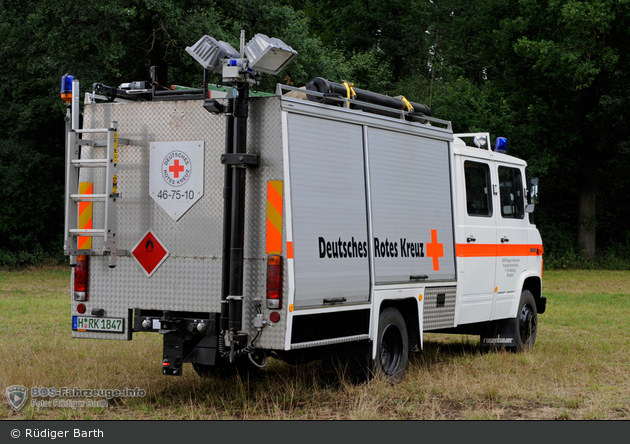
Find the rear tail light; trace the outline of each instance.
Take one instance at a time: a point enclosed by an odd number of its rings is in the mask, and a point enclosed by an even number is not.
[[[267,261],[267,308],[272,309],[282,309],[283,277],[283,263],[282,256],[278,255],[269,255]]]
[[[74,269],[74,301],[88,301],[88,256],[82,255],[77,257],[77,263]]]

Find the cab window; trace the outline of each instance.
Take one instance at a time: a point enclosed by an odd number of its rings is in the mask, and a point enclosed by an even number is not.
[[[464,164],[466,191],[466,202],[468,215],[473,216],[489,217],[492,216],[491,184],[490,179],[490,170],[487,164],[469,161],[465,161]]]
[[[517,168],[513,168],[500,166],[498,170],[500,194],[501,214],[503,218],[523,219],[524,215],[524,191],[521,171]]]

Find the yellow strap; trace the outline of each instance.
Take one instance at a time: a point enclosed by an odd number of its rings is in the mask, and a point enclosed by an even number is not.
[[[413,112],[414,110],[413,106],[410,103],[404,96],[400,96],[401,101],[402,100],[406,107],[408,112]]]
[[[354,99],[356,98],[356,94],[353,88],[353,83],[344,82],[343,85],[345,86],[347,93],[347,99]],[[349,105],[351,104],[347,103],[348,108],[351,106]]]

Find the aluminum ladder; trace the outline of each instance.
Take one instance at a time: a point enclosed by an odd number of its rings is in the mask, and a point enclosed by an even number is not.
[[[79,82],[75,79],[72,83],[71,115],[69,108],[66,117],[67,146],[66,157],[65,211],[64,254],[69,257],[70,266],[75,266],[79,255],[102,255],[109,256],[109,268],[115,268],[117,256],[126,256],[129,252],[117,249],[117,200],[122,196],[118,191],[118,145],[129,145],[129,139],[118,139],[117,122],[112,121],[109,128],[97,129],[79,129]],[[104,168],[105,194],[80,194],[79,189],[79,180],[81,168]],[[103,228],[79,228],[79,206],[80,202],[104,203]],[[81,146],[106,147],[106,158],[81,158]],[[79,249],[78,239],[83,236],[92,237],[92,248],[86,249]],[[106,138],[96,140],[84,139],[79,136],[86,133],[99,134],[106,134]],[[102,248],[93,248],[97,244],[94,238],[103,238]]]

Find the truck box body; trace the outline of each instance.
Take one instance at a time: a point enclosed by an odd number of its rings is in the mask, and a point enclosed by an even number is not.
[[[324,299],[345,298],[344,306],[370,305],[370,291],[378,285],[409,283],[412,275],[427,275],[425,282],[455,281],[455,273],[449,154],[450,133],[438,128],[410,125],[379,116],[271,97],[251,99],[247,152],[260,153],[261,166],[248,170],[246,200],[245,295],[265,298],[268,181],[283,182],[282,249],[283,258],[293,263],[285,267],[285,287],[288,296],[280,323],[262,334],[259,346],[283,349],[291,345],[286,334],[286,307],[293,303],[295,310],[325,308]],[[131,145],[119,146],[119,159],[118,248],[130,251],[150,229],[168,251],[169,256],[149,278],[132,256],[120,257],[115,268],[109,268],[105,258],[94,257],[90,262],[89,279],[90,307],[106,308],[107,316],[127,318],[129,309],[139,309],[200,312],[220,312],[220,303],[223,200],[223,167],[219,158],[225,150],[225,118],[204,111],[201,101],[102,103],[85,105],[84,128],[108,127],[110,121],[117,121],[119,136],[130,139]],[[151,142],[172,142],[173,149],[187,141],[202,141],[204,152],[202,169],[203,173],[203,196],[175,222],[149,193]],[[433,229],[438,233],[442,256],[438,258],[439,268],[426,253]],[[74,336],[125,339],[125,334],[74,331]],[[101,171],[87,170],[81,182],[105,183]],[[102,216],[95,205],[95,227]],[[293,257],[287,257],[287,241],[293,250]],[[84,148],[86,157],[98,148]],[[327,307],[336,311],[339,305]]]
[[[471,212],[465,179],[474,176],[479,159],[510,165],[522,175],[519,197],[525,192],[524,162],[503,154],[460,146],[449,128],[278,95],[249,99],[247,153],[259,155],[258,167],[247,167],[245,199],[242,330],[262,350],[287,351],[366,340],[376,355],[380,308],[398,303],[421,348],[422,331],[455,329],[459,326],[515,317],[522,289],[530,287],[539,301],[542,245],[537,231],[525,218],[511,220],[509,204],[500,208],[508,219],[508,235],[519,239],[520,250],[499,251],[502,224],[498,208],[481,218]],[[117,145],[118,172],[113,180],[119,194],[116,206],[116,244],[120,253],[114,268],[105,255],[92,254],[88,263],[88,301],[72,300],[73,337],[132,340],[132,331],[167,332],[155,313],[175,313],[184,317],[209,319],[215,332],[221,307],[224,199],[225,116],[205,111],[202,100],[93,103],[84,105],[84,129],[105,128],[117,121],[117,135],[125,144]],[[280,255],[283,266],[281,308],[267,308],[267,260],[270,255]],[[93,184],[93,194],[104,193],[110,180],[102,169],[81,168],[79,182]],[[123,328],[114,332],[82,327],[91,317],[122,320]],[[81,159],[103,158],[105,146],[81,146]],[[485,188],[485,198],[499,199],[497,172],[487,173],[494,186]],[[471,226],[489,236],[476,244],[492,245],[491,251],[471,244]],[[103,205],[93,203],[93,226],[101,226],[106,217]],[[154,318],[144,330],[134,318],[150,312]],[[99,249],[104,237],[92,236],[92,251]],[[88,308],[83,316],[78,314],[79,304]],[[88,132],[83,139],[99,139]]]

